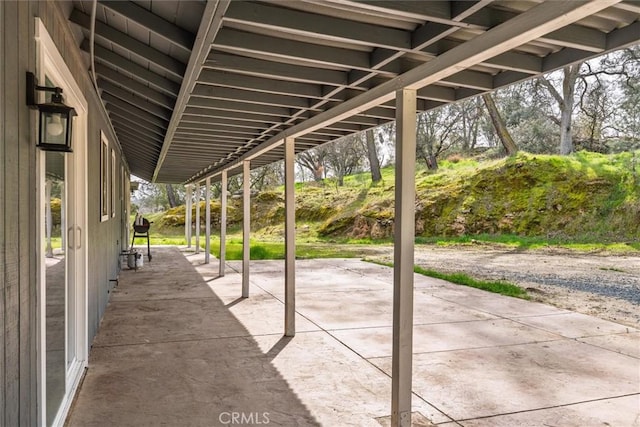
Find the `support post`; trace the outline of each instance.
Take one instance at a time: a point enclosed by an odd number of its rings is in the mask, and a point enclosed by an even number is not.
[[[285,245],[285,336],[291,337],[295,336],[295,225],[295,195],[294,191],[295,179],[294,163],[295,159],[295,140],[292,138],[285,138]]]
[[[211,212],[210,201],[211,191],[210,178],[207,178],[205,182],[205,216],[206,214],[205,223],[205,264],[210,264],[210,248],[211,226]]]
[[[403,89],[396,92],[396,153],[395,194],[394,273],[393,318],[392,381],[392,413],[391,426],[411,426],[412,366],[413,298],[415,207],[415,164],[416,142],[416,90]]]
[[[200,184],[198,183],[195,187],[196,198],[195,199],[196,205],[195,236],[195,252],[196,254],[200,253],[200,207],[201,193]]]
[[[192,225],[191,213],[192,207],[192,186],[188,185],[186,188],[186,195],[185,218],[185,237],[187,241],[187,248],[191,249]]]
[[[226,233],[227,211],[227,171],[223,170],[221,174],[221,195],[220,228],[220,246],[219,251],[220,255],[219,260],[219,276],[225,276],[226,250]]]
[[[243,252],[242,275],[242,298],[249,298],[249,276],[250,254],[250,161],[243,161]]]
[[[45,257],[49,258],[53,258],[54,255],[52,247],[52,217],[51,198],[51,194],[52,184],[50,180],[46,180],[45,185],[45,204],[46,226],[45,232],[46,236],[46,248]]]

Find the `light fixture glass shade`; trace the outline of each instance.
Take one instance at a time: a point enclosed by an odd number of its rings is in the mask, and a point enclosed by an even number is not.
[[[64,129],[64,125],[61,119],[60,114],[52,114],[50,117],[50,121],[48,122],[46,131],[48,135],[53,136],[51,137],[59,136],[63,133]]]
[[[39,104],[38,107],[40,116],[39,137],[38,147],[44,150],[70,152],[72,152],[71,145],[72,137],[71,133],[72,129],[71,121],[75,113],[74,109],[63,104],[51,102],[53,103]]]

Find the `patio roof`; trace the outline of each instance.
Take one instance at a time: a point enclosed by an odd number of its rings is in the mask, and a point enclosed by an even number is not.
[[[131,2],[101,0],[97,5],[94,38],[95,71],[100,92],[133,174],[153,181],[173,183],[196,182],[225,170],[235,173],[243,160],[251,160],[252,169],[284,158],[284,137],[295,137],[297,152],[395,119],[395,91],[404,88],[417,89],[418,110],[425,111],[512,84],[640,41],[640,3],[614,0],[558,2],[522,1],[356,1],[345,0],[309,1],[179,1],[151,0]],[[92,1],[74,1],[69,13],[81,50],[91,53]]]

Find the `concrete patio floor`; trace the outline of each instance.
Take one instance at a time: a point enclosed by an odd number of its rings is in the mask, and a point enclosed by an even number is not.
[[[251,297],[239,298],[241,289],[240,262],[228,262],[225,277],[217,277],[218,261],[203,265],[204,254],[152,247],[153,261],[137,271],[123,271],[90,353],[89,367],[66,424],[73,426],[104,425],[194,425],[377,426],[389,424],[391,384],[392,269],[356,260],[301,260],[296,263],[297,335],[293,338],[283,338],[284,261],[251,261]],[[640,426],[640,330],[541,304],[501,296],[416,275],[415,286],[413,409],[415,425],[470,426]]]

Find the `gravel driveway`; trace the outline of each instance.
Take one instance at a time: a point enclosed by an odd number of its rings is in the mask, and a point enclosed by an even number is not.
[[[574,252],[558,249],[528,251],[515,249],[504,249],[489,245],[480,244],[471,246],[443,247],[417,245],[415,252],[415,264],[428,268],[446,272],[464,272],[476,278],[508,281],[519,285],[527,289],[534,300],[546,303],[635,327],[640,327],[640,256],[602,254],[598,253],[578,254]],[[381,250],[374,258],[390,261],[392,256],[391,248],[377,248]]]

